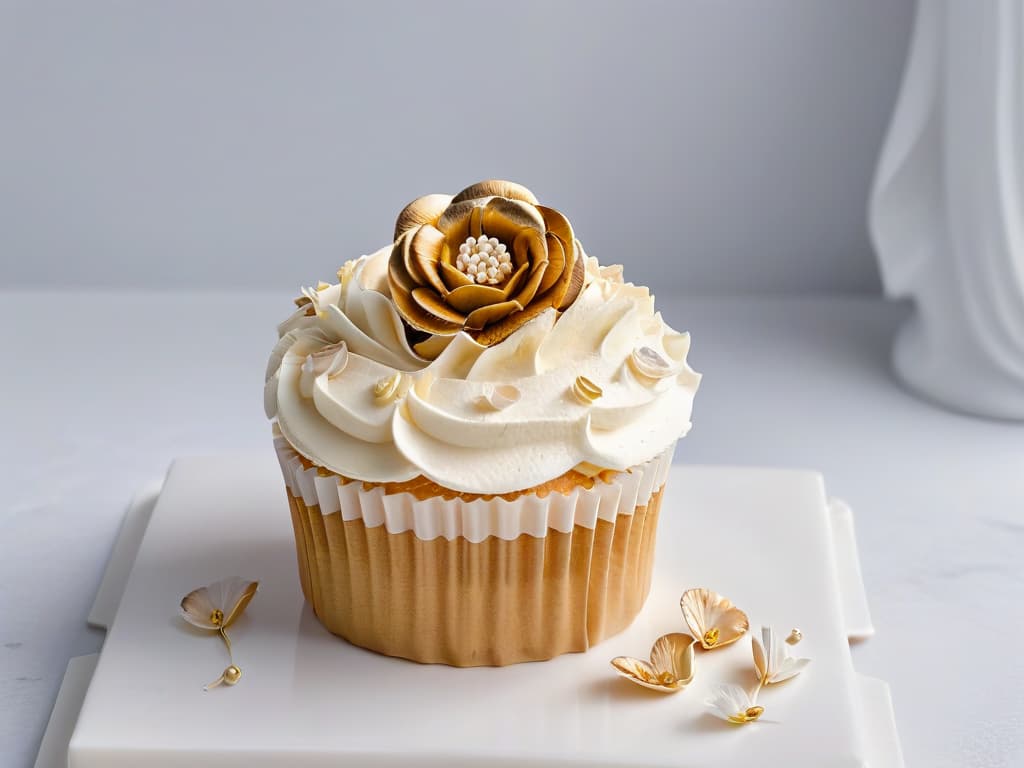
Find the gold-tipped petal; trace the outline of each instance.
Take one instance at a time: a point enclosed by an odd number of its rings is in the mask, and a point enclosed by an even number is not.
[[[562,274],[567,275],[566,288],[560,299],[553,297],[553,305],[559,310],[565,310],[575,301],[582,289],[585,278],[585,263],[583,259],[576,258],[571,271],[567,270]]]
[[[503,293],[504,298],[507,299],[515,293],[520,287],[526,278],[530,268],[530,264],[524,264],[518,267],[504,283],[500,286]]]
[[[447,290],[438,273],[438,262],[445,247],[445,237],[440,231],[431,225],[427,224],[420,227],[412,238],[409,247],[413,262],[418,271],[420,277],[443,296]]]
[[[472,331],[471,334],[476,342],[484,346],[491,346],[503,340],[513,333],[520,327],[548,309],[549,305],[542,302],[535,302],[524,307],[522,311],[514,313],[505,318],[494,323],[479,331]]]
[[[395,241],[405,232],[422,224],[434,224],[452,201],[452,196],[441,194],[430,194],[418,198],[410,203],[402,210],[397,218],[394,236]]]
[[[485,197],[496,196],[526,202],[536,206],[538,201],[529,189],[517,183],[501,180],[483,180],[464,189],[453,198],[453,203]]]
[[[240,616],[255,594],[258,588],[258,582],[232,577],[194,590],[187,594],[180,603],[181,615],[186,621],[202,629],[221,631],[227,628]]]
[[[708,589],[700,588],[686,591],[681,598],[680,605],[685,620],[693,635],[699,639],[703,648],[708,650],[730,644],[740,638],[750,628],[747,616],[728,599]]]
[[[431,316],[448,324],[461,326],[465,320],[465,315],[455,310],[448,304],[431,288],[417,287],[411,293],[411,297],[414,303]]]
[[[455,309],[467,314],[488,305],[502,302],[507,299],[505,291],[498,287],[473,283],[468,285],[460,286],[451,291],[445,298],[448,304]]]
[[[456,333],[462,328],[461,319],[457,322],[444,319],[424,309],[412,296],[413,291],[428,292],[433,293],[432,289],[416,288],[409,291],[395,282],[391,282],[392,300],[402,318],[412,327],[432,334],[449,335]]]
[[[234,600],[232,605],[229,610],[225,610],[226,616],[223,622],[222,628],[226,629],[232,625],[244,611],[255,595],[258,589],[258,582],[254,581],[248,581],[241,588],[241,594]]]
[[[684,686],[690,683],[694,677],[695,638],[685,633],[671,633],[659,637],[655,642],[651,651],[651,664],[658,673],[670,672],[680,685]]]
[[[539,254],[530,260],[530,271],[528,276],[513,298],[518,301],[524,306],[533,301],[534,297],[538,295],[538,288],[546,272],[548,265],[546,254]],[[530,236],[524,232],[523,234],[528,240]]]
[[[478,204],[473,207],[470,214],[469,229],[469,235],[479,239],[483,234],[483,221],[484,205]]]
[[[537,209],[541,215],[545,225],[545,231],[554,234],[564,243],[569,244],[573,244],[575,240],[575,236],[571,225],[567,218],[559,211],[555,209],[538,205]]]
[[[523,310],[522,305],[515,301],[504,301],[483,306],[471,312],[465,322],[465,327],[470,330],[480,330],[492,323],[501,320],[515,312]]]
[[[612,659],[610,663],[621,677],[648,689],[664,693],[674,693],[683,689],[685,685],[676,680],[671,673],[659,673],[649,662],[630,657],[621,656]]]
[[[388,263],[388,274],[389,286],[393,291],[396,286],[408,293],[419,285],[409,270],[412,261],[409,246],[416,230],[410,230],[401,236],[394,244]]]
[[[482,230],[490,237],[496,237],[503,242],[512,242],[522,230],[532,230],[541,238],[545,231],[545,223],[537,208],[521,201],[495,197],[486,203],[482,216]]]
[[[441,278],[447,286],[448,292],[462,286],[474,285],[475,283],[469,276],[444,261],[439,263],[439,270]]]
[[[442,214],[435,225],[445,236],[449,244],[456,246],[466,240],[470,235],[470,222],[473,211],[477,206],[476,201],[463,201],[454,203],[447,208]]]
[[[544,277],[538,287],[538,295],[542,295],[552,288],[558,281],[566,267],[567,253],[563,242],[556,236],[550,232],[545,235],[545,240],[548,262]]]

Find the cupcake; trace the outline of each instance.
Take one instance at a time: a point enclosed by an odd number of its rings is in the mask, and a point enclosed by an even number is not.
[[[432,194],[414,200],[398,216],[392,245],[344,264],[336,282],[306,289],[280,331],[268,365],[265,398],[291,511],[302,592],[324,627],[352,643],[394,657],[460,666],[504,665],[582,651],[627,627],[639,612],[650,589],[657,522],[675,442],[687,432],[699,376],[686,363],[690,337],[665,325],[647,289],[623,281],[621,269],[587,256],[566,216],[541,204],[523,185],[485,180],[453,196]]]

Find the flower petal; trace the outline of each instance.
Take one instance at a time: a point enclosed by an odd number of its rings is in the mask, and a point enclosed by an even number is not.
[[[440,194],[430,194],[418,198],[410,203],[402,210],[397,218],[394,237],[395,241],[406,231],[422,224],[434,224],[452,201],[452,196]]]
[[[523,309],[522,305],[515,301],[504,301],[497,303],[489,304],[470,312],[465,322],[465,327],[470,330],[480,330],[492,323],[503,319],[513,313]]]
[[[473,283],[469,285],[460,286],[451,291],[445,299],[450,306],[459,311],[468,313],[487,305],[504,301],[507,297],[504,291],[498,287]]]
[[[433,293],[432,289],[419,287],[408,290],[400,283],[396,281],[391,282],[392,299],[396,308],[404,320],[414,328],[434,334],[443,335],[451,335],[462,329],[462,321],[448,320],[424,309],[421,304],[413,299],[412,292],[417,291]]]
[[[768,681],[769,684],[775,684],[783,682],[792,678],[801,673],[806,666],[810,664],[811,660],[807,658],[787,658],[782,664],[779,669]]]
[[[224,585],[225,618],[223,624],[224,628],[230,627],[244,611],[258,590],[258,582],[239,579],[233,579]]]
[[[189,623],[200,628],[210,630],[217,630],[221,627],[222,619],[219,623],[214,621],[214,613],[221,608],[213,602],[208,587],[204,586],[189,593],[182,600],[180,606],[181,616]]]
[[[440,217],[435,226],[444,234],[449,245],[456,247],[467,239],[470,234],[470,218],[473,210],[477,205],[476,201],[468,200],[454,203],[447,208]]]
[[[545,231],[545,223],[537,208],[521,201],[495,197],[486,203],[482,218],[482,230],[490,237],[495,237],[505,243],[512,243],[522,230],[532,230],[541,238]]]
[[[693,634],[700,639],[703,648],[708,649],[724,646],[736,641],[749,629],[749,622],[745,614],[726,598],[708,589],[701,588],[689,590],[683,594],[680,604],[685,621]]]
[[[543,279],[538,287],[538,294],[544,294],[557,283],[566,267],[566,250],[563,242],[556,236],[550,232],[545,235],[546,248],[549,262]]]
[[[186,595],[181,602],[181,614],[184,619],[195,626],[210,630],[226,629],[239,617],[257,591],[258,582],[236,577],[232,577],[195,590]]]
[[[643,660],[630,657],[620,656],[611,660],[612,666],[620,676],[646,688],[665,693],[677,692],[686,686],[669,674],[663,675],[653,668],[651,664]]]
[[[502,180],[486,180],[470,186],[461,191],[453,198],[452,202],[456,203],[466,200],[470,200],[484,197],[497,196],[526,202],[533,205],[537,205],[537,199],[529,189],[516,183]]]
[[[447,323],[461,325],[465,322],[465,315],[456,311],[448,304],[432,289],[425,287],[418,287],[411,292],[411,298],[420,308],[433,317]]]
[[[763,682],[766,678],[767,672],[767,663],[764,649],[760,640],[755,636],[752,637],[752,648],[755,670],[759,681]]]
[[[558,295],[559,283],[552,290],[552,300],[555,307],[560,310],[564,310],[574,302],[581,292],[585,278],[585,260],[576,258],[571,271],[567,270],[563,271],[563,275],[568,274],[567,284],[565,292],[559,300]]]
[[[687,685],[692,681],[694,674],[694,646],[696,642],[692,636],[682,633],[671,633],[659,637],[655,642],[651,651],[651,664],[658,673],[668,672],[682,685]]]
[[[438,274],[438,262],[445,247],[445,237],[438,229],[431,225],[427,224],[420,227],[412,238],[408,248],[413,266],[418,272],[417,277],[423,278],[421,282],[428,283],[441,295],[445,295],[447,288],[441,280]],[[407,261],[407,269],[414,275],[413,271]]]
[[[470,277],[451,265],[442,260],[439,264],[440,274],[448,289],[453,290],[461,286],[466,286],[476,284]]]
[[[485,346],[491,346],[506,338],[523,325],[550,308],[546,303],[536,301],[526,306],[521,312],[516,312],[503,319],[489,325],[480,331],[475,331],[471,334],[478,343]]]

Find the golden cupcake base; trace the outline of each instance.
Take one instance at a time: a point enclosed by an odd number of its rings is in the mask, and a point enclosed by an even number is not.
[[[524,534],[511,541],[494,536],[475,543],[464,538],[421,540],[412,530],[390,534],[384,525],[367,527],[362,519],[343,520],[341,512],[323,515],[317,505],[310,505],[288,490],[302,591],[325,628],[354,644],[387,655],[423,662],[460,666],[503,665],[548,659],[567,652],[580,652],[626,628],[639,613],[650,590],[657,525],[663,491],[661,487],[631,514],[618,514],[613,522],[599,518],[594,528],[576,524],[568,533],[549,528],[543,538]]]

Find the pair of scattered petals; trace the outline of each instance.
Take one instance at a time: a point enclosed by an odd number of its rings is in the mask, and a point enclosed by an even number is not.
[[[705,703],[710,713],[715,716],[730,723],[738,725],[744,725],[758,720],[764,711],[763,707],[757,705],[753,697],[743,687],[733,684],[720,684],[714,686],[709,697]]]
[[[694,674],[694,648],[696,641],[692,636],[681,633],[671,633],[658,638],[652,648],[649,661],[623,656],[614,658],[611,663],[620,676],[646,688],[667,693],[679,692],[692,681]]]
[[[797,675],[810,663],[810,659],[790,657],[787,645],[770,627],[762,627],[762,638],[752,637],[752,644],[754,663],[760,685],[770,685],[783,682]]]
[[[733,643],[745,634],[749,627],[749,622],[745,613],[734,605],[730,600],[708,589],[700,588],[688,590],[681,596],[680,605],[685,620],[689,628],[705,650],[716,648]]]
[[[243,612],[255,594],[258,588],[258,582],[234,577],[202,587],[191,592],[182,599],[180,607],[182,617],[191,624],[202,629],[220,631],[229,627]]]

